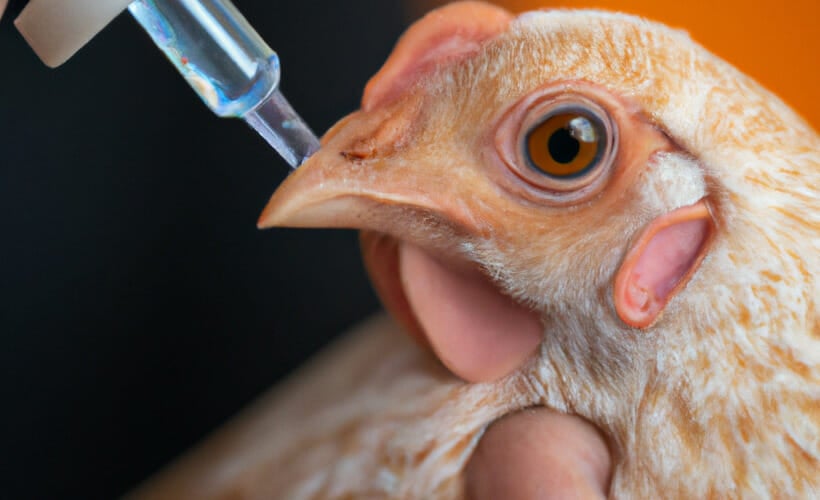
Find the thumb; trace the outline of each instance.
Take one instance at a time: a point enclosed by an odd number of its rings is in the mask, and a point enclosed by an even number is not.
[[[498,499],[516,500],[533,499],[606,499],[610,475],[611,461],[608,449],[602,437],[592,425],[580,418],[556,413],[546,409],[530,409],[503,418],[488,428],[466,468],[466,483],[467,498],[471,500]]]

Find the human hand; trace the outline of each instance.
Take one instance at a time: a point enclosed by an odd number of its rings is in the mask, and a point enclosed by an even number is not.
[[[362,233],[362,244],[364,259],[375,287],[387,308],[421,344],[430,347],[447,367],[464,380],[474,382],[494,380],[516,369],[532,355],[541,338],[541,326],[538,317],[509,301],[500,301],[496,289],[480,273],[467,269],[456,269],[417,248],[381,234]],[[611,460],[605,440],[592,425],[582,419],[542,408],[527,410],[502,418],[487,429],[466,468],[466,490],[470,500],[494,499],[567,498],[604,498],[608,489]]]
[[[526,410],[503,418],[490,426],[481,440],[466,468],[467,498],[471,500],[500,499],[513,500],[536,499],[564,499],[568,498],[589,499],[606,498],[610,475],[611,461],[607,447],[597,429],[579,417],[565,415],[543,408]]]

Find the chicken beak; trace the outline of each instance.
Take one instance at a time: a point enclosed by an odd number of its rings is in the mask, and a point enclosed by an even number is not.
[[[259,227],[282,226],[353,228],[374,230],[412,240],[420,211],[427,222],[441,223],[457,230],[481,233],[479,224],[475,224],[469,210],[460,200],[471,200],[482,183],[470,169],[452,168],[457,162],[471,159],[457,158],[458,152],[440,149],[453,131],[450,123],[441,123],[441,113],[425,115],[426,97],[414,86],[424,75],[475,53],[483,42],[506,30],[513,17],[506,10],[481,2],[456,2],[431,12],[408,29],[381,70],[368,83],[362,103],[362,110],[343,119],[326,134],[322,148],[283,183],[275,193],[259,219]],[[429,124],[431,116],[439,117],[439,123]]]
[[[463,199],[464,183],[445,175],[446,163],[435,161],[435,152],[419,143],[419,106],[406,101],[390,108],[354,113],[343,119],[326,134],[321,148],[282,183],[270,200],[259,219],[258,226],[264,228],[275,226],[352,228],[371,230],[398,236],[402,239],[424,243],[429,237],[429,225],[426,232],[417,222],[421,213],[424,220],[459,231],[476,232],[479,228],[473,222],[468,209],[456,200]]]
[[[429,345],[451,372],[467,381],[488,381],[510,372],[532,353],[541,339],[540,315],[504,295],[482,270],[463,255],[465,239],[490,237],[493,218],[504,213],[503,203],[496,204],[490,214],[482,201],[493,187],[480,168],[464,168],[479,161],[471,155],[480,148],[451,127],[424,116],[441,116],[433,111],[426,115],[424,106],[407,98],[388,109],[361,111],[348,116],[326,134],[321,149],[279,186],[259,219],[259,227],[284,226],[354,228],[375,231],[362,233],[365,263],[386,309],[421,343]],[[454,149],[451,144],[468,145]]]

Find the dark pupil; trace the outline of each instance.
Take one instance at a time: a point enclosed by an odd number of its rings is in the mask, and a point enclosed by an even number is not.
[[[548,141],[548,147],[550,155],[556,162],[564,164],[572,162],[576,157],[580,149],[580,145],[578,141],[570,135],[570,131],[565,128],[560,128],[551,135]]]

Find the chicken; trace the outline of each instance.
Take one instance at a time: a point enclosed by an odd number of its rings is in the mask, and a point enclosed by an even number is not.
[[[479,292],[482,303],[513,301],[521,315],[537,314],[543,340],[526,365],[495,381],[465,384],[382,319],[319,360],[210,445],[212,453],[243,457],[184,464],[164,480],[168,490],[288,498],[460,498],[464,488],[462,471],[488,423],[520,408],[538,405],[585,417],[607,437],[614,463],[611,498],[808,498],[820,495],[820,321],[817,314],[820,249],[820,137],[777,98],[679,32],[634,17],[595,11],[542,11],[514,18],[496,7],[470,2],[445,6],[412,26],[365,91],[361,109],[342,120],[325,135],[322,148],[280,186],[259,220],[261,226],[346,227],[371,231],[366,250],[388,308],[409,328],[454,330],[451,340],[469,350],[470,331],[493,321],[492,307],[465,318],[463,295],[448,294],[479,271],[493,286]],[[436,266],[446,275],[437,291],[420,295],[408,277]],[[443,363],[459,376],[465,369],[455,358]],[[449,319],[444,325],[424,320],[430,314]]]

